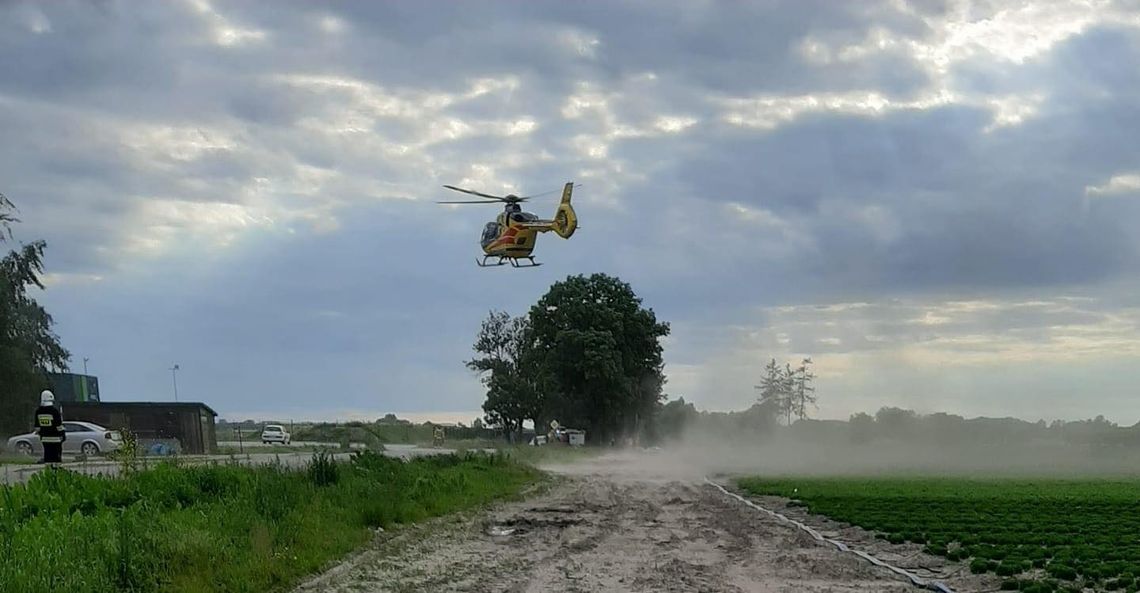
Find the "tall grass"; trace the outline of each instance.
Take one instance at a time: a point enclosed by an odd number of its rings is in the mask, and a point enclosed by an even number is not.
[[[343,465],[319,455],[305,468],[292,470],[279,465],[244,467],[233,465],[182,467],[167,463],[117,479],[85,476],[61,470],[44,470],[26,484],[0,488],[0,592],[25,593],[80,591],[87,593],[131,591],[193,593],[213,591],[260,593],[282,590],[367,541],[375,528],[411,522],[478,505],[515,492],[538,477],[536,470],[500,455],[469,454],[422,458],[407,463],[364,451]]]

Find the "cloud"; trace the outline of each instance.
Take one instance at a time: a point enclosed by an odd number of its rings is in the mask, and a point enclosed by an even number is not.
[[[1072,385],[1099,360],[1133,360],[1133,308],[1121,283],[1137,272],[1140,205],[1123,198],[1138,192],[1140,23],[1134,2],[791,2],[760,5],[529,2],[496,6],[279,2],[270,9],[254,4],[188,0],[157,4],[8,2],[0,11],[0,126],[11,141],[0,143],[0,189],[22,209],[18,236],[48,239],[49,290],[43,294],[73,352],[98,352],[105,384],[126,398],[164,394],[168,360],[183,359],[201,396],[227,410],[468,410],[481,404],[482,387],[461,363],[482,315],[492,307],[522,313],[551,283],[573,273],[608,272],[626,279],[677,330],[668,346],[670,389],[710,405],[736,406],[750,402],[751,364],[761,352],[815,352],[831,388],[858,392],[832,413],[886,401],[991,407],[973,394],[1017,384],[983,362],[1006,360],[1028,386],[1052,371],[1058,384]],[[574,194],[583,227],[570,242],[544,235],[537,255],[546,266],[515,275],[474,268],[479,231],[497,207],[439,206],[445,182],[499,194],[556,191],[569,179],[584,184]],[[908,368],[904,386],[875,379],[874,371]],[[906,400],[930,377],[942,377],[929,400]],[[536,214],[552,213],[557,193],[530,202]],[[1064,299],[1083,290],[1095,293],[1095,304]],[[1122,404],[1105,394],[1105,410]]]
[[[1114,175],[1105,183],[1094,186],[1086,186],[1085,191],[1086,195],[1095,196],[1112,196],[1126,194],[1135,194],[1140,192],[1140,174],[1134,173],[1126,174]]]

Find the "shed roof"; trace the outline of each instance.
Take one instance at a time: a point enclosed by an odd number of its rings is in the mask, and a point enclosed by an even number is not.
[[[99,401],[95,402],[61,402],[60,406],[71,408],[81,407],[88,408],[174,408],[193,409],[197,410],[204,409],[213,416],[218,416],[217,412],[205,403],[199,402],[138,402]]]

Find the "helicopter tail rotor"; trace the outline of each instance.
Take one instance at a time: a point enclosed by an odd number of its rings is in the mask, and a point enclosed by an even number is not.
[[[569,182],[564,185],[561,199],[552,222],[551,227],[557,235],[565,239],[570,238],[574,233],[578,227],[576,214],[571,204],[572,191],[574,186],[573,182]]]

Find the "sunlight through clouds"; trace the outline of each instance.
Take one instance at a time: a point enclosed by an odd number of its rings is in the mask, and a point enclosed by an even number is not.
[[[239,148],[238,141],[225,130],[205,128],[201,126],[187,127],[177,127],[162,125],[146,125],[142,126],[127,126],[122,131],[121,141],[126,146],[136,151],[140,158],[165,157],[174,161],[191,161],[215,153],[231,152]]]
[[[235,25],[231,20],[215,10],[212,4],[206,0],[188,0],[189,5],[202,15],[210,25],[213,38],[218,45],[227,47],[245,45],[252,42],[264,41],[267,37],[267,33],[263,30],[246,28]]]
[[[1140,145],[1136,141],[1140,12],[1133,0],[940,2],[614,3],[450,4],[427,7],[412,3],[272,4],[179,0],[127,9],[117,4],[0,3],[0,128],[12,142],[0,143],[0,190],[21,208],[19,235],[48,241],[48,298],[66,340],[150,368],[175,355],[199,358],[226,379],[196,378],[232,411],[264,409],[254,394],[272,388],[289,408],[323,414],[312,393],[345,393],[332,409],[477,410],[485,389],[461,364],[482,316],[492,306],[520,313],[551,283],[574,273],[617,274],[677,328],[665,351],[670,392],[702,407],[730,409],[751,405],[757,366],[766,358],[814,357],[829,418],[877,404],[945,404],[999,412],[1062,396],[1098,365],[1140,369],[1140,306],[1128,281],[1140,271]],[[570,241],[544,235],[537,258],[548,264],[524,277],[475,268],[480,230],[500,207],[441,206],[451,184],[496,194],[554,192],[527,203],[532,212],[547,217],[565,181],[582,183],[573,198],[583,227]],[[162,387],[131,365],[105,369],[122,393],[147,393]],[[1103,389],[1104,413],[1128,416],[1129,374],[1121,370]],[[143,335],[126,340],[115,325],[149,311]]]

